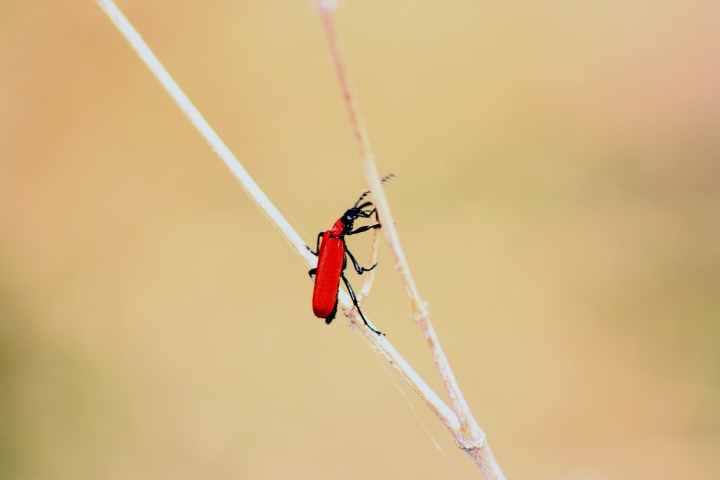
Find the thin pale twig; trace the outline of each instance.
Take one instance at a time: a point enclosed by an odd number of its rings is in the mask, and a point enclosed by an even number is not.
[[[359,304],[368,296],[374,281],[376,269],[373,269],[366,273],[365,278],[362,288],[356,296]],[[373,229],[369,254],[368,265],[375,265],[377,262],[377,257],[380,238],[380,229]]]
[[[504,477],[485,440],[485,434],[475,420],[469,407],[461,391],[430,320],[427,305],[421,298],[413,278],[398,235],[387,199],[384,193],[372,147],[357,96],[354,90],[336,31],[332,12],[336,3],[320,1],[319,10],[339,81],[345,101],[368,183],[373,196],[374,203],[383,221],[383,230],[395,260],[395,267],[399,273],[411,305],[412,317],[421,329],[430,350],[433,360],[445,386],[453,409],[459,420],[460,428],[452,432],[458,444],[472,456],[487,479],[503,479]]]
[[[369,258],[368,265],[377,265],[377,257],[380,240],[380,229],[373,229],[371,244],[369,252]],[[362,288],[357,296],[358,303],[361,303],[368,296],[374,281],[376,271],[373,267],[367,274]],[[384,183],[396,176],[391,173],[386,175],[381,179],[381,183]],[[375,219],[377,223],[381,223],[377,210],[375,212]],[[369,189],[363,194],[370,194]]]
[[[312,266],[318,261],[306,248],[301,238],[255,182],[241,164],[184,93],[123,14],[112,0],[96,0],[131,46],[190,121],[222,160],[240,183],[243,188],[257,206],[286,239],[293,249]]]

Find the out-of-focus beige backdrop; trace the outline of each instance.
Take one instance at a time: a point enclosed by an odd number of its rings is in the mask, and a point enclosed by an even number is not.
[[[382,170],[398,176],[387,188],[407,255],[457,377],[508,479],[720,479],[720,88],[720,4],[714,1],[394,2],[342,1],[337,20]],[[4,479],[393,479],[478,478],[474,465],[382,360],[348,329],[344,316],[328,327],[312,316],[307,268],[252,203],[93,1],[0,1],[0,477]],[[353,202],[365,184],[319,20],[311,1],[121,2],[120,6],[170,72],[289,221],[309,244]],[[364,310],[429,383],[444,396],[386,250],[382,250],[376,284]],[[350,243],[359,259],[366,259],[368,238]]]

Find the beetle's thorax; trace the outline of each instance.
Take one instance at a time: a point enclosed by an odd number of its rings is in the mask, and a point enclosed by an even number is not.
[[[343,220],[339,219],[335,223],[331,229],[330,232],[333,237],[341,237],[346,233],[345,230],[345,224],[341,221]]]

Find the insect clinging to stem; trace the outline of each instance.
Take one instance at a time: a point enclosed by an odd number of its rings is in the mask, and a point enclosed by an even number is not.
[[[324,318],[326,324],[330,324],[336,315],[338,306],[338,293],[340,278],[344,282],[353,303],[366,326],[379,335],[385,335],[368,323],[361,310],[354,292],[344,273],[347,263],[347,256],[351,260],[355,270],[360,275],[375,268],[377,263],[367,268],[361,267],[346,245],[345,237],[381,227],[379,221],[372,225],[363,226],[353,230],[355,221],[360,218],[370,218],[376,211],[372,202],[368,201],[361,203],[369,193],[369,189],[361,195],[352,207],[345,212],[334,224],[331,229],[318,234],[316,251],[309,250],[318,257],[317,267],[312,269],[308,272],[315,282],[312,303],[314,314],[319,318]],[[395,176],[389,173],[382,178],[380,182],[385,183]]]

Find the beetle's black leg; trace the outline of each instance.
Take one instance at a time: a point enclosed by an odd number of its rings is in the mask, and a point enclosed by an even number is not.
[[[363,204],[356,207],[355,208],[359,210],[361,210],[373,204],[373,203],[369,201],[364,203]]]
[[[364,232],[371,229],[381,228],[381,224],[378,223],[378,224],[362,226],[357,229],[346,234],[346,236],[351,235],[353,235]]]
[[[316,251],[312,251],[306,244],[306,248],[312,253],[316,256],[319,254],[319,250],[322,237],[323,237],[325,232],[321,232],[318,234],[317,241]]]
[[[325,318],[325,323],[328,325],[332,322],[336,315],[338,306],[338,300],[336,297],[336,301],[333,309],[329,316]]]
[[[350,258],[357,273],[360,275],[375,268],[377,265],[377,263],[368,268],[360,267],[358,263],[347,247],[347,245],[345,245],[345,251]]]
[[[318,268],[314,268],[310,270],[309,271],[308,273],[310,277],[313,281],[316,279],[312,277],[315,275],[316,275],[317,269]]]
[[[341,273],[341,277],[343,280],[353,303],[361,317],[366,326],[375,333],[379,335],[384,335],[383,333],[377,330],[371,326],[365,318],[362,312],[358,303],[354,292],[349,282],[345,276]]]

